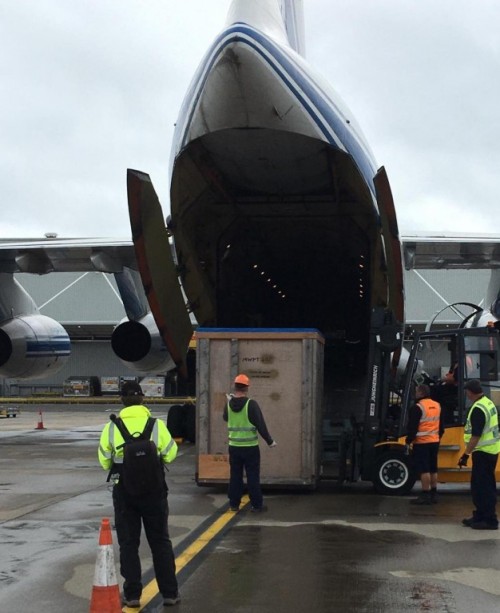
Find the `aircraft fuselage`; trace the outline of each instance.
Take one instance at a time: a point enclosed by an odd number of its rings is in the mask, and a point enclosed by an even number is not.
[[[232,24],[218,37],[204,59],[187,94],[177,126],[171,192],[171,222],[183,285],[198,322],[203,326],[272,327],[316,327],[329,337],[357,338],[368,322],[371,305],[387,301],[386,279],[382,269],[378,210],[373,185],[375,163],[355,123],[332,93],[316,80],[304,60],[291,49],[246,24]]]

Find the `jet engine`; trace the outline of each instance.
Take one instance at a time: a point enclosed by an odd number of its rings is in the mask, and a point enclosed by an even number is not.
[[[37,314],[18,317],[3,321],[0,325],[0,376],[18,379],[34,379],[41,378],[57,373],[65,364],[70,355],[70,340],[66,331],[59,323],[44,315]]]
[[[114,352],[127,367],[141,374],[151,374],[164,373],[174,368],[175,364],[162,340],[152,314],[148,314],[138,320],[123,319],[114,330],[111,339],[112,348]]]

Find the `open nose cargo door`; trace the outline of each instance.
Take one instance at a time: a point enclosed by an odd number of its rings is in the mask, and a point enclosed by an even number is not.
[[[127,169],[127,180],[128,203],[133,242],[139,271],[151,311],[161,336],[181,375],[187,377],[186,357],[193,330],[180,285],[161,206],[149,176],[139,171]]]

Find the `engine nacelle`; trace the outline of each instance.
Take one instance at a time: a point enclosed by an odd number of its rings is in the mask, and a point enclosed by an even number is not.
[[[139,320],[134,321],[125,319],[114,329],[111,339],[112,350],[127,367],[141,374],[153,374],[164,373],[174,368],[175,364],[162,340],[152,314],[148,314]]]
[[[24,379],[33,379],[42,378],[57,373],[66,363],[70,355],[71,349],[69,336],[63,327],[56,321],[46,316],[38,314],[18,317],[0,323],[0,375],[7,378]]]

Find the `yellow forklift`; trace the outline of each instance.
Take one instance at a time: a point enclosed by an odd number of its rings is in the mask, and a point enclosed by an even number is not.
[[[480,380],[485,393],[498,407],[500,403],[500,332],[498,327],[466,328],[416,333],[405,345],[404,354],[408,357],[404,375],[397,377],[391,365],[391,357],[397,345],[396,332],[393,327],[372,325],[373,335],[371,349],[372,379],[368,387],[365,416],[363,423],[351,423],[350,428],[345,431],[341,445],[342,471],[341,477],[343,481],[367,480],[372,481],[377,491],[386,494],[408,494],[418,477],[413,467],[411,453],[405,443],[409,409],[415,402],[415,390],[417,383],[429,384],[432,397],[441,402],[446,430],[440,444],[438,478],[441,483],[461,483],[470,481],[470,468],[458,469],[457,462],[464,449],[463,439],[464,427],[470,405],[465,395],[464,384],[471,379]],[[447,375],[451,370],[454,375],[454,384]],[[500,468],[497,472],[497,481],[500,481]],[[393,335],[393,342],[386,341]]]

